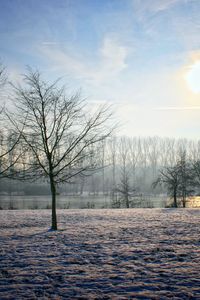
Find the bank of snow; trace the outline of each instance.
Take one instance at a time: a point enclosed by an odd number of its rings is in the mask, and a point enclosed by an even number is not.
[[[125,209],[123,210],[58,210],[58,219],[60,230],[56,232],[47,231],[50,224],[50,211],[46,210],[37,211],[0,211],[0,299],[173,299],[200,299],[200,270],[199,266],[200,258],[200,209]]]

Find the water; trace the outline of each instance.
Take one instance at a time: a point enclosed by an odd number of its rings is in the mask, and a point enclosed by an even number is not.
[[[95,195],[79,196],[59,195],[57,198],[57,208],[72,209],[97,208],[109,208],[114,207],[115,203],[111,200],[110,196]],[[0,208],[3,209],[46,209],[51,208],[51,196],[34,196],[14,195],[6,196],[0,195]],[[131,206],[136,207],[165,207],[166,197],[156,197],[146,196],[146,197],[134,199]]]
[[[46,195],[48,196],[0,196],[0,207],[4,209],[46,209],[51,208],[51,196]],[[79,208],[104,208],[108,207],[109,203],[108,204],[109,199],[104,198],[100,197],[93,197],[63,196],[57,196],[57,207],[59,208],[63,208],[67,209],[72,208],[74,209]]]

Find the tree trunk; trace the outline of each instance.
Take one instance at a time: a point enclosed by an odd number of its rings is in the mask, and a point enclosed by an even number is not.
[[[50,178],[51,193],[52,199],[52,224],[51,229],[53,230],[57,230],[57,223],[56,208],[56,188],[55,183],[53,178]]]
[[[129,196],[127,192],[125,195],[125,198],[126,208],[129,208]]]
[[[177,208],[178,207],[177,202],[177,194],[175,189],[174,192],[174,207]]]
[[[187,196],[183,195],[183,199],[182,200],[183,204],[183,208],[187,207],[186,206],[186,197]]]

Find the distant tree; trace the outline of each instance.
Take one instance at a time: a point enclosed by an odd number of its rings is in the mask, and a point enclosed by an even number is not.
[[[133,186],[131,178],[131,169],[130,156],[130,152],[129,141],[124,137],[120,139],[119,144],[120,167],[120,176],[118,185],[116,186],[116,190],[118,194],[119,194],[122,201],[126,208],[129,208],[131,199],[135,194],[135,189]]]
[[[186,207],[186,198],[194,192],[195,181],[194,172],[193,172],[190,164],[186,159],[186,152],[184,151],[179,153],[179,157],[175,165],[170,167],[166,167],[162,168],[159,172],[159,175],[157,179],[153,184],[154,189],[158,184],[163,185],[167,188],[168,195],[172,198],[173,198],[173,205],[174,207],[178,207],[178,198],[181,199],[181,200],[183,207]]]
[[[16,135],[9,126],[12,125],[7,123],[8,119],[6,118],[4,105],[5,99],[3,95],[4,88],[7,83],[7,77],[6,70],[2,63],[0,63],[0,99],[2,102],[0,106],[0,127],[1,125],[0,132],[0,177],[9,177],[9,176],[12,171],[12,169],[19,158],[19,154],[18,156],[15,151],[20,139],[20,134]]]
[[[179,195],[181,199],[182,204],[185,209],[186,206],[186,198],[194,192],[195,182],[195,175],[192,169],[191,163],[188,162],[186,156],[186,151],[184,150],[185,151],[181,151],[179,155],[179,159],[177,163],[179,178]]]
[[[111,197],[112,201],[115,201],[117,196],[116,193],[116,171],[117,153],[117,141],[116,137],[112,137],[114,138],[110,139],[109,144],[110,163],[111,167],[111,178],[112,178],[110,190],[111,192]]]
[[[30,155],[29,161],[24,164],[23,173],[21,169],[22,164],[18,164],[15,175],[20,179],[31,179],[43,177],[49,182],[51,190],[52,200],[52,229],[57,231],[56,198],[58,185],[67,182],[72,182],[76,177],[88,175],[98,167],[98,145],[112,134],[113,128],[108,125],[112,115],[110,108],[104,105],[91,114],[86,110],[85,103],[81,98],[79,93],[70,96],[66,96],[65,89],[58,86],[58,81],[50,84],[42,80],[39,72],[30,70],[24,77],[25,87],[19,86],[14,87],[15,92],[16,114],[10,115],[10,119],[15,127],[16,131],[21,134],[24,147]]]
[[[195,159],[192,163],[192,166],[191,166],[194,178],[195,185],[198,190],[200,186],[200,161],[198,158],[196,161]]]
[[[128,143],[129,147],[130,157],[130,162],[132,178],[132,185],[135,185],[136,183],[136,168],[138,163],[138,159],[140,152],[139,150],[138,152],[138,140],[135,136],[134,138],[129,139]]]
[[[167,192],[169,196],[169,197],[173,199],[173,206],[177,208],[178,206],[178,199],[179,186],[180,182],[179,169],[177,165],[176,165],[172,167],[165,167],[160,170],[158,178],[154,181],[153,185],[154,189],[157,185],[162,185],[167,188]]]
[[[12,173],[14,169],[15,164],[19,161],[21,154],[18,152],[16,150],[19,144],[20,139],[20,135],[21,134],[17,135],[15,133],[4,128],[4,130],[1,130],[0,135],[0,175],[1,179],[3,177],[12,178]]]
[[[136,189],[131,186],[130,181],[130,177],[127,171],[123,169],[121,174],[120,181],[116,188],[117,193],[119,193],[120,197],[126,208],[129,208],[130,206],[131,199],[135,196],[136,192]]]
[[[200,160],[197,160],[193,162],[192,167],[194,174],[196,178],[198,184],[200,184]]]

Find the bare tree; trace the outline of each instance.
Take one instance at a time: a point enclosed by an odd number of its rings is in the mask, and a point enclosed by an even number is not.
[[[120,195],[121,199],[124,203],[125,207],[128,208],[130,207],[130,202],[132,198],[136,195],[136,189],[131,186],[130,181],[130,177],[126,169],[123,168],[121,171],[121,175],[119,184],[117,185],[116,190]]]
[[[17,131],[22,133],[21,134],[24,145],[32,156],[32,160],[27,164],[26,169],[21,172],[19,164],[16,174],[20,179],[30,179],[42,177],[46,178],[50,185],[52,198],[52,230],[57,230],[56,201],[57,185],[66,182],[71,182],[76,176],[84,176],[95,170],[98,164],[98,157],[94,157],[97,152],[98,144],[111,135],[113,128],[108,125],[112,115],[110,108],[104,105],[91,114],[86,110],[85,103],[80,97],[79,93],[70,96],[66,96],[64,88],[58,87],[58,81],[49,84],[42,80],[39,72],[30,70],[24,77],[25,87],[19,86],[15,87],[15,97],[17,116],[16,121],[16,114],[10,118]]]
[[[191,165],[194,181],[195,185],[198,189],[199,190],[200,182],[200,161],[198,158],[196,161],[195,159],[192,163],[192,167]],[[199,191],[198,192],[199,195]]]
[[[182,150],[180,150],[180,151],[177,158],[177,163],[173,166],[168,167],[164,167],[159,171],[159,175],[156,181],[153,184],[154,189],[158,184],[163,185],[167,188],[168,194],[172,199],[173,197],[173,205],[174,207],[178,207],[178,203],[177,198],[181,199],[181,204],[182,202],[183,207],[186,207],[186,200],[187,196],[192,195],[194,191],[195,183],[195,177],[194,170],[196,171],[196,176],[197,174],[197,169],[194,169],[194,168],[198,166],[199,165],[194,165],[193,169],[192,168],[191,164],[186,160],[186,152]]]
[[[109,142],[109,148],[111,169],[111,176],[112,178],[110,190],[111,190],[111,199],[114,201],[116,197],[116,171],[117,153],[117,141],[116,137],[113,137]]]
[[[6,69],[0,61],[0,89],[2,89],[5,85],[7,80]]]
[[[135,136],[134,138],[129,139],[129,143],[130,159],[131,168],[132,178],[132,185],[135,185],[136,183],[136,169],[138,162],[139,153],[137,145],[138,144],[138,140]]]
[[[132,177],[131,170],[130,151],[130,145],[129,141],[126,137],[122,137],[119,142],[119,149],[120,169],[120,174],[119,183],[116,188],[116,190],[120,195],[121,199],[123,202],[126,208],[130,208],[130,202],[131,198],[135,195],[135,189],[133,186],[131,178]]]
[[[200,183],[200,160],[197,160],[193,162],[193,167],[192,165],[193,171],[194,173],[198,182],[199,185]]]
[[[172,167],[164,167],[164,168],[160,170],[159,175],[157,179],[153,184],[154,189],[157,185],[165,185],[163,186],[167,188],[168,195],[172,198],[173,198],[173,206],[177,208],[178,206],[178,202],[177,200],[178,196],[178,192],[180,181],[179,173],[179,169],[177,165],[176,165]]]
[[[19,144],[20,136],[20,135],[17,136],[14,132],[10,131],[10,132],[4,128],[4,130],[1,130],[0,137],[0,178],[4,177],[11,178],[11,174],[15,165],[19,159],[21,154],[19,154],[16,150]]]
[[[0,110],[0,123],[1,127],[0,132],[0,177],[9,177],[10,173],[16,162],[19,158],[19,155],[16,154],[16,146],[19,144],[20,134],[16,135],[12,130],[11,128],[11,124],[8,124],[8,119],[6,118],[5,109],[4,105],[1,105]],[[0,63],[0,96],[2,101],[4,102],[4,98],[3,93],[4,88],[7,83],[7,76],[5,67]]]
[[[182,148],[179,155],[179,161],[178,159],[177,165],[179,172],[180,181],[179,188],[179,194],[181,198],[181,201],[184,208],[186,207],[186,202],[187,196],[191,195],[194,191],[195,183],[195,174],[193,171],[193,169],[191,164],[188,160],[187,162],[186,150],[182,150]]]
[[[160,154],[159,147],[159,141],[158,137],[154,136],[156,137],[150,137],[147,139],[148,145],[148,155],[150,167],[152,174],[153,179],[155,179],[157,171],[158,163]]]

